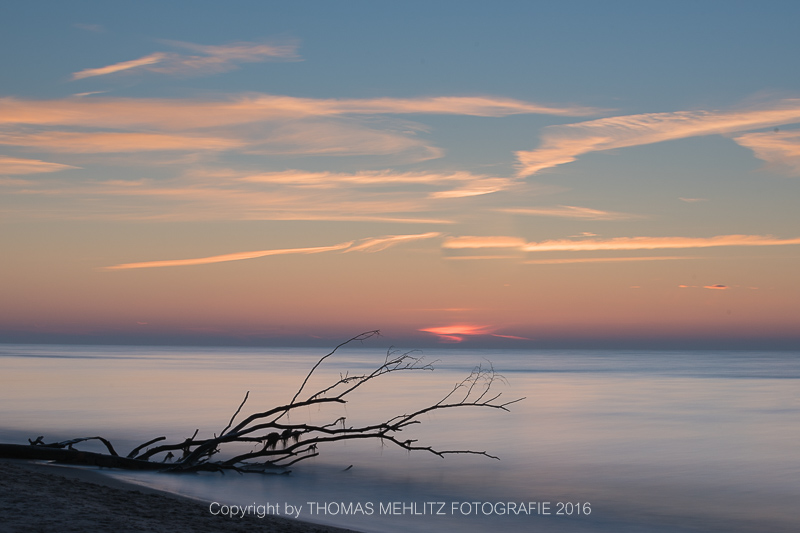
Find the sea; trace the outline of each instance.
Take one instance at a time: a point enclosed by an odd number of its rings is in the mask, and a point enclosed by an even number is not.
[[[346,404],[308,407],[293,413],[291,421],[346,419],[348,425],[374,424],[437,403],[478,366],[496,371],[491,394],[501,393],[499,401],[522,400],[501,409],[469,407],[432,411],[400,435],[438,449],[485,451],[499,459],[469,454],[440,457],[424,451],[408,451],[378,440],[336,442],[318,446],[319,455],[293,465],[287,475],[201,473],[183,475],[102,470],[106,475],[201,500],[209,506],[209,512],[226,516],[277,514],[369,532],[485,532],[489,531],[586,532],[800,532],[800,352],[750,351],[474,350],[450,347],[413,352],[435,369],[391,373],[377,378],[353,393]],[[239,417],[288,403],[313,365],[328,351],[315,348],[256,348],[23,345],[0,345],[0,442],[23,443],[42,435],[45,443],[98,435],[110,440],[121,455],[155,437],[166,436],[171,443],[220,433],[249,392]],[[343,376],[368,372],[384,362],[388,350],[372,339],[363,345],[346,346],[321,364],[303,392],[319,390]],[[93,442],[81,449],[101,451]]]

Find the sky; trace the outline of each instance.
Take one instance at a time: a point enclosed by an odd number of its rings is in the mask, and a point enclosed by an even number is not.
[[[799,348],[800,342],[800,86],[798,2],[675,1],[671,2],[361,2],[63,2],[35,1],[5,5],[0,20],[0,275],[0,342],[43,342],[243,345],[322,345],[377,328],[391,341],[414,346]]]

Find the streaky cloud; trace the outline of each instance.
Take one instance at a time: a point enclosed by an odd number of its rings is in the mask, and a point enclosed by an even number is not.
[[[48,131],[37,133],[22,133],[0,132],[0,145],[20,146],[45,150],[51,152],[74,153],[110,153],[156,151],[223,151],[241,147],[247,143],[236,139],[210,136],[128,132],[80,132]]]
[[[800,99],[785,99],[766,107],[728,111],[685,111],[665,113],[653,113],[611,117],[573,124],[546,127],[540,146],[532,151],[516,151],[518,176],[523,177],[532,175],[543,170],[574,161],[581,155],[592,152],[649,144],[697,136],[732,133],[792,123],[800,121]]]
[[[168,56],[164,53],[157,52],[138,59],[121,62],[103,67],[86,69],[72,74],[72,80],[77,80],[92,77],[100,76],[124,71],[158,63],[164,61]]]
[[[679,260],[692,259],[691,257],[685,256],[650,256],[648,257],[598,257],[576,258],[543,259],[527,260],[522,263],[527,264],[569,264],[592,263],[638,262],[645,261]]]
[[[209,264],[250,259],[276,255],[303,254],[313,254],[346,249],[352,244],[352,241],[331,246],[302,248],[282,249],[266,250],[236,253],[199,258],[176,260],[169,260],[129,263],[105,267],[101,270],[120,270],[182,266],[188,266]]]
[[[320,99],[249,93],[222,99],[211,100],[195,99],[134,98],[99,97],[90,99],[72,98],[49,100],[34,100],[9,97],[0,98],[0,124],[51,125],[118,128],[145,127],[181,130],[247,124],[265,121],[284,121],[296,118],[386,114],[421,114],[499,117],[516,114],[544,113],[548,109],[531,103],[500,98],[442,97],[424,98]],[[550,114],[562,111],[554,108]]]
[[[642,218],[641,215],[599,210],[583,207],[562,205],[554,207],[526,208],[510,208],[502,209],[499,211],[513,214],[554,217],[593,220],[627,220],[631,219]]]
[[[8,174],[15,175],[43,173],[47,173],[60,171],[68,169],[74,169],[78,167],[32,159],[12,158],[13,157],[0,156],[0,175]]]
[[[771,166],[786,169],[791,175],[800,176],[800,131],[792,131],[768,132],[750,133],[734,137],[735,141],[742,146],[751,149],[756,157],[766,162]]]
[[[458,236],[456,237],[449,237],[444,241],[443,248],[452,249],[469,249],[492,248],[505,248],[520,249],[528,243],[523,238],[504,236]]]
[[[375,252],[382,251],[390,247],[403,243],[412,241],[429,239],[441,236],[441,232],[427,232],[429,233],[405,235],[392,235],[367,239],[346,249],[345,252],[352,252],[356,251],[367,252]]]
[[[399,244],[412,241],[438,237],[442,233],[434,232],[429,233],[405,235],[393,235],[363,239],[359,242],[349,241],[329,246],[301,248],[276,249],[242,252],[200,258],[152,261],[120,264],[102,268],[102,270],[121,270],[201,265],[251,259],[278,255],[315,254],[335,251],[350,252],[378,252]]]
[[[512,248],[525,252],[590,251],[608,250],[613,251],[632,250],[683,249],[734,246],[775,246],[800,244],[800,237],[785,239],[779,239],[772,236],[750,235],[721,235],[712,237],[622,237],[609,239],[551,240],[536,242],[526,242],[522,239],[514,237],[476,237],[472,236],[450,237],[444,241],[443,247],[447,249]]]
[[[76,80],[128,71],[136,69],[165,74],[190,74],[222,72],[233,69],[237,63],[248,62],[259,62],[278,59],[289,60],[297,60],[296,45],[292,43],[279,45],[263,43],[239,42],[226,45],[205,45],[176,41],[162,41],[175,47],[187,49],[203,55],[189,55],[166,52],[156,52],[137,59],[116,63],[105,67],[85,69],[72,75],[72,80]]]
[[[468,182],[483,179],[484,176],[462,171],[458,172],[399,172],[390,170],[372,171],[364,171],[349,173],[324,171],[320,172],[312,172],[292,169],[278,172],[271,172],[248,175],[237,179],[241,181],[260,183],[270,183],[315,188],[334,188],[344,186],[370,186],[406,184],[419,184],[424,185],[457,182]]]
[[[511,335],[494,333],[498,328],[494,326],[488,325],[455,324],[455,325],[421,328],[417,331],[434,334],[440,338],[443,342],[459,343],[463,341],[465,337],[472,336],[489,336],[519,340],[530,340],[529,338]]]

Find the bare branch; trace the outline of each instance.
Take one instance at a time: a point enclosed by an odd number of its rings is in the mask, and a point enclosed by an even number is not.
[[[499,459],[485,451],[439,449],[419,443],[414,438],[402,439],[397,434],[410,426],[423,423],[422,417],[432,412],[464,408],[485,408],[509,411],[508,407],[524,398],[501,402],[501,394],[494,391],[496,383],[506,383],[505,378],[496,372],[491,362],[477,366],[437,402],[408,413],[394,416],[381,422],[357,426],[349,425],[343,415],[318,424],[286,422],[293,412],[313,406],[320,408],[330,404],[345,404],[352,393],[364,385],[387,374],[398,372],[424,370],[432,371],[434,362],[428,362],[415,350],[405,352],[389,348],[382,362],[369,372],[354,374],[345,372],[303,400],[298,401],[313,374],[323,362],[349,343],[368,339],[380,334],[375,330],[360,334],[340,344],[318,360],[308,373],[289,403],[251,414],[233,426],[249,398],[249,390],[221,433],[210,438],[197,439],[198,430],[190,437],[180,442],[153,447],[140,454],[140,450],[166,438],[160,437],[148,441],[135,448],[126,458],[118,458],[110,442],[100,437],[83,438],[46,445],[41,437],[28,441],[36,448],[64,448],[88,440],[100,440],[106,445],[111,456],[102,456],[121,468],[153,468],[172,472],[223,471],[272,473],[319,455],[319,446],[338,441],[376,439],[383,443],[392,443],[408,451],[424,451],[442,457],[455,454],[479,455],[494,459]],[[251,448],[247,453],[231,452],[231,444],[249,444]],[[150,458],[162,453],[167,454],[161,463],[151,463]],[[227,451],[227,458],[213,460],[215,455],[222,454],[223,446]],[[175,462],[167,464],[168,459],[175,458],[179,449],[182,453]]]
[[[247,400],[249,396],[249,391],[247,391],[243,400],[236,411],[231,418],[227,426],[220,432],[220,436],[224,435],[227,430],[229,429],[236,417],[240,412]]]

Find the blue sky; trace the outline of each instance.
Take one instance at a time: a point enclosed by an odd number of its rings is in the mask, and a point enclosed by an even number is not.
[[[800,235],[796,209],[800,168],[800,79],[796,65],[798,4],[793,2],[602,2],[305,2],[299,3],[217,2],[34,2],[4,7],[0,141],[0,206],[3,248],[9,251],[0,288],[0,341],[75,340],[301,343],[313,337],[336,338],[373,327],[416,342],[515,342],[527,346],[580,339],[586,344],[633,338],[656,344],[667,338],[734,344],[742,339],[792,346],[800,319],[795,271]]]

